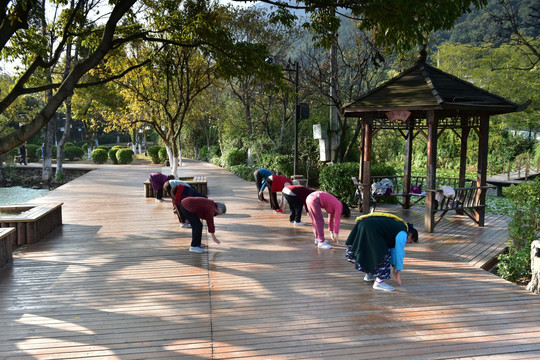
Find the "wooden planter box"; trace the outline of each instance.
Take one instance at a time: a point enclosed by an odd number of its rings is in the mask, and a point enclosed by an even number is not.
[[[64,203],[39,204],[17,204],[0,206],[0,213],[5,214],[0,216],[0,228],[15,228],[15,232],[9,235],[10,243],[13,248],[23,245],[34,243],[48,234],[56,228],[62,225],[62,212],[61,208]]]
[[[15,233],[16,229],[14,228],[0,228],[0,269],[4,267],[7,264],[11,262],[13,258],[12,255],[11,234]]]

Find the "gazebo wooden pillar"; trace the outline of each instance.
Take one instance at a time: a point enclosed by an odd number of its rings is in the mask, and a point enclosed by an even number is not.
[[[489,115],[486,113],[481,113],[480,116],[479,139],[478,158],[477,183],[477,186],[486,186],[487,184],[488,149],[489,131]],[[485,214],[485,207],[481,207],[476,213],[476,220],[480,226],[484,226]],[[485,204],[486,192],[480,192],[478,196],[480,196],[479,203]]]
[[[361,185],[363,188],[363,194],[370,194],[371,182],[370,183],[371,175],[371,159],[372,133],[372,113],[366,113],[364,117],[363,126],[364,129],[363,134],[364,135],[363,142],[362,161],[361,172],[362,170],[361,179]],[[368,213],[370,208],[370,196],[362,196],[362,208],[364,213]]]
[[[436,177],[437,155],[438,126],[436,113],[432,110],[427,112],[427,156],[426,179],[426,190],[436,189]],[[425,212],[425,221],[424,225],[427,232],[433,232],[435,224],[435,192],[431,191],[426,191]]]

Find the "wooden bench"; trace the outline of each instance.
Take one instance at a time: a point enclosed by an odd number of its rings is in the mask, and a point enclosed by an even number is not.
[[[466,215],[478,225],[479,224],[475,215],[477,211],[486,206],[479,203],[482,194],[486,192],[487,190],[497,188],[494,186],[489,185],[485,186],[478,186],[470,187],[454,188],[455,195],[451,197],[444,196],[442,200],[435,203],[436,205],[434,210],[431,211],[434,213],[441,213],[435,220],[434,227],[442,219],[447,212],[453,210],[457,213]],[[429,192],[442,192],[442,190],[436,190],[428,189]]]
[[[409,196],[412,200],[409,206],[413,206],[425,198],[426,190],[426,176],[411,176],[411,188],[407,192],[403,191],[403,176],[391,175],[393,176],[372,176],[370,186],[374,183],[386,179],[391,180],[393,187],[393,192],[387,195],[371,194],[373,204],[369,207],[375,208],[377,202],[385,201],[383,199],[393,199],[402,206],[405,206],[404,198]],[[440,177],[436,179],[436,186],[438,189],[445,185],[455,188],[459,187],[459,178],[447,177]],[[363,184],[360,184],[355,176],[351,178],[356,190],[363,191]],[[465,179],[465,186],[476,187],[476,180],[469,179]],[[421,189],[420,192],[416,193],[411,192],[413,186]]]
[[[11,227],[16,228],[15,235],[11,239],[11,243],[12,247],[29,244],[33,243],[44,237],[56,228],[62,225],[62,208],[63,203],[57,202],[58,203],[40,204],[16,204],[0,206],[0,210],[14,213],[0,216],[0,228]]]
[[[207,176],[195,176],[193,177],[179,177],[178,180],[182,180],[191,186],[196,190],[202,194],[206,196],[208,192],[207,187]],[[145,197],[150,198],[155,197],[156,194],[151,184],[150,180],[146,180],[144,183],[145,191]],[[164,193],[164,196],[170,196],[167,192],[167,194]]]
[[[16,229],[12,227],[2,227],[0,230],[0,269],[4,267],[7,264],[11,262],[13,258],[12,251],[11,238],[15,233]]]

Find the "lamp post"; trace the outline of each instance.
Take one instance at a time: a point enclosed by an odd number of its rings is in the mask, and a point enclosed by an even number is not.
[[[298,144],[298,124],[300,120],[299,101],[299,65],[297,60],[292,65],[289,59],[287,67],[283,67],[282,70],[288,72],[294,72],[294,81],[290,80],[289,78],[285,77],[285,79],[290,81],[294,83],[295,89],[295,96],[294,119],[294,146],[293,165],[293,169],[294,175],[297,175]],[[265,60],[265,61],[270,64],[274,63],[274,58],[270,57]]]

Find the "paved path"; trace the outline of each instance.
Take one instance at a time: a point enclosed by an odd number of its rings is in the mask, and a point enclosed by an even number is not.
[[[289,224],[287,214],[273,214],[267,205],[256,201],[255,186],[213,165],[186,160],[180,176],[203,175],[208,177],[209,198],[227,203],[228,214],[216,218],[217,236],[224,244],[211,246],[203,255],[188,252],[191,230],[180,228],[169,203],[144,198],[143,182],[156,167],[132,166],[103,166],[53,191],[37,201],[43,202],[64,201],[64,226],[40,242],[18,251],[13,265],[0,271],[0,359],[381,359],[385,358],[420,359],[472,358],[479,359],[531,359],[540,357],[540,298],[479,268],[467,260],[446,251],[448,241],[455,243],[471,228],[475,237],[480,234],[470,221],[451,226],[452,234],[438,232],[448,225],[438,224],[436,235],[424,236],[424,242],[408,246],[402,286],[392,293],[374,291],[344,258],[343,245],[330,250],[316,249],[310,227],[294,227]],[[354,224],[352,218],[344,221],[342,235],[344,240]],[[408,210],[404,216],[418,220],[423,216]],[[487,238],[490,230],[486,227],[481,235]]]

